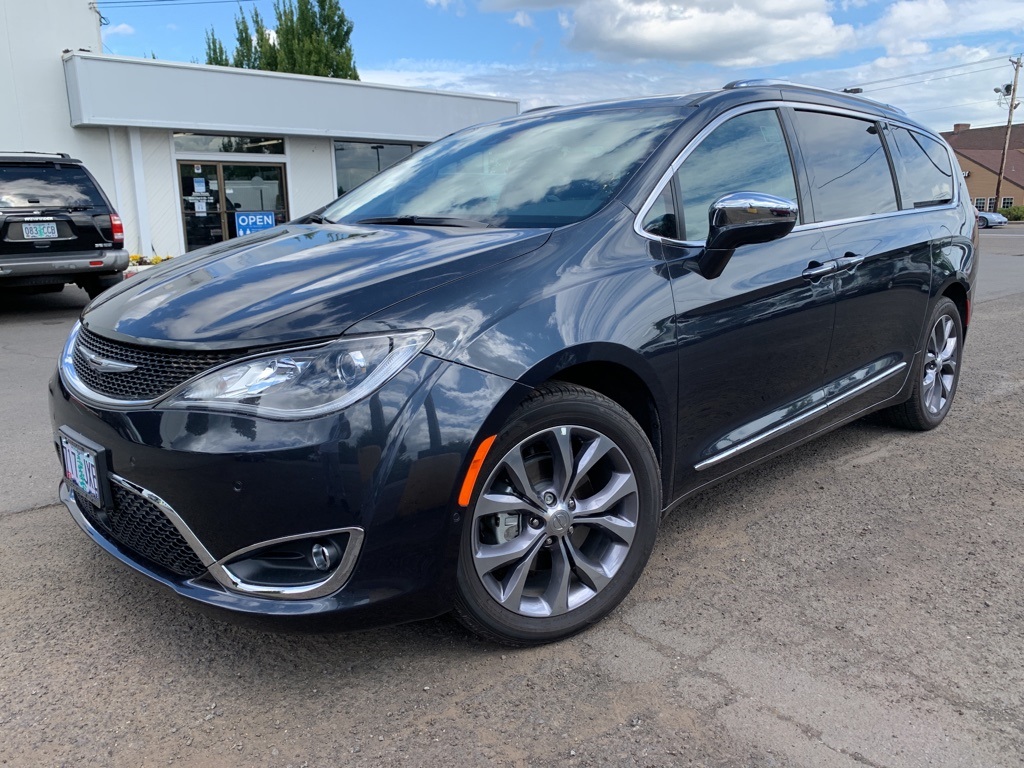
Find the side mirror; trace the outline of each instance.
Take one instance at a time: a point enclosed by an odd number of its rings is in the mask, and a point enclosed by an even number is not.
[[[706,279],[712,279],[720,275],[736,249],[742,246],[773,241],[788,235],[797,223],[799,207],[792,201],[758,192],[735,192],[721,197],[709,207],[709,233],[704,251],[696,258],[700,272]]]

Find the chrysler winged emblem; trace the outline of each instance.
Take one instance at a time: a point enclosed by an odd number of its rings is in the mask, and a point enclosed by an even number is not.
[[[81,346],[80,351],[88,364],[93,370],[103,373],[125,373],[135,371],[138,366],[134,364],[104,358],[97,354]]]

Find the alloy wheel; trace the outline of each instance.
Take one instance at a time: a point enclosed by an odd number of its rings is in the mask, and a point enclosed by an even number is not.
[[[475,505],[472,523],[472,558],[476,573],[490,597],[507,610],[526,617],[548,617],[566,614],[593,599],[610,583],[623,564],[634,541],[639,514],[639,491],[633,470],[621,448],[607,436],[591,428],[561,424],[536,433],[523,440],[506,453],[491,472]]]

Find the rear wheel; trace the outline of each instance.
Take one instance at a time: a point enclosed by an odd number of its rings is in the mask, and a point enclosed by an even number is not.
[[[948,298],[944,297],[939,300],[929,320],[927,335],[914,372],[915,382],[913,393],[908,401],[889,409],[885,412],[893,423],[904,428],[924,431],[937,427],[949,412],[957,387],[960,370],[963,336],[962,322],[956,304]]]
[[[473,496],[461,542],[455,614],[464,625],[487,639],[511,645],[534,645],[566,638],[592,625],[619,604],[636,582],[653,548],[661,507],[659,468],[648,438],[628,413],[613,401],[587,389],[569,384],[552,384],[535,392],[509,419],[490,450],[480,476],[486,478]]]
[[[123,273],[118,273],[114,275],[104,276],[95,276],[86,278],[78,284],[87,292],[90,299],[94,299],[104,291],[119,284],[123,279]]]
[[[989,225],[987,218],[983,217],[979,217],[978,219],[979,227],[982,228],[987,228]]]

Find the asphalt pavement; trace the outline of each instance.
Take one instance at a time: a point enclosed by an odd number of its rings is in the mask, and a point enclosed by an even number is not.
[[[276,635],[245,629],[205,615],[109,559],[82,535],[55,498],[59,471],[46,412],[46,385],[66,334],[87,297],[75,287],[53,296],[0,299],[0,434],[4,442],[0,494],[0,762],[2,766],[95,765],[297,766],[386,765],[846,766],[1019,766],[1024,758],[1024,526],[1024,429],[1024,226],[983,233],[982,271],[957,399],[943,427],[921,435],[858,422],[702,495],[665,520],[649,567],[626,602],[594,630],[557,645],[514,652],[476,641],[448,619],[348,635]]]

